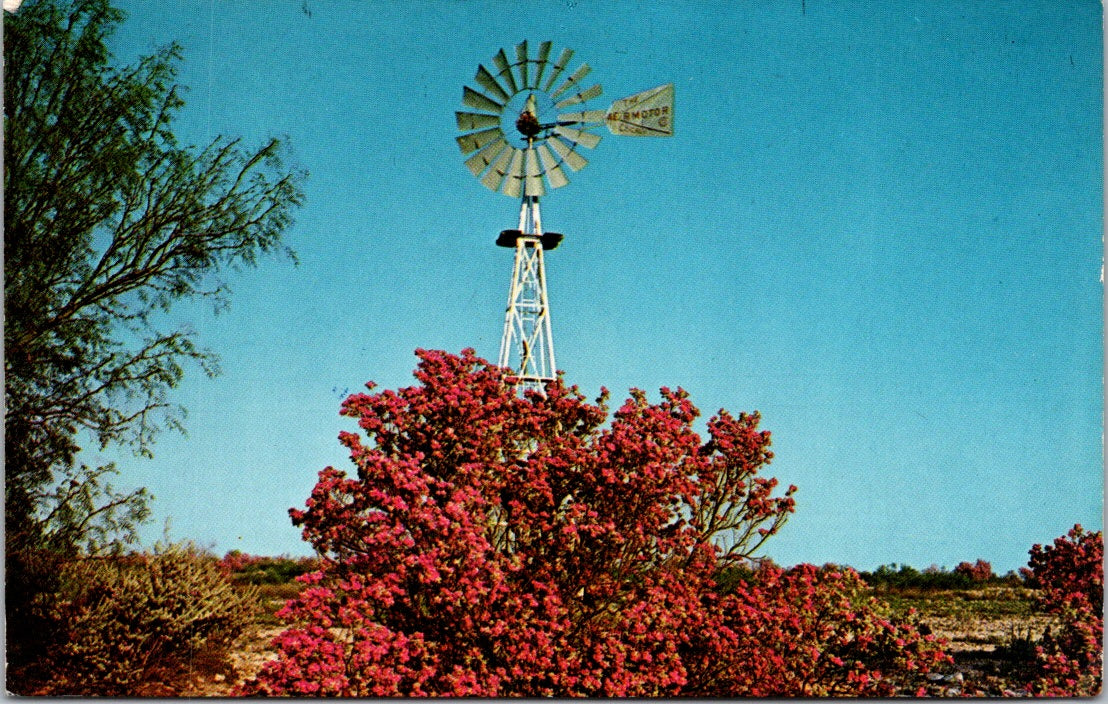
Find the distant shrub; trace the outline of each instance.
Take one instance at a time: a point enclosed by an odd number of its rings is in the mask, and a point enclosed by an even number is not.
[[[1100,693],[1103,671],[1103,539],[1101,531],[1087,532],[1078,524],[1065,535],[1056,539],[1051,546],[1034,545],[1030,551],[1028,585],[1040,589],[1039,602],[1041,610],[1058,618],[1054,628],[1047,631],[1037,648],[1038,677],[1027,686],[1035,694],[1053,696],[1091,696]]]
[[[872,572],[860,572],[860,577],[870,586],[876,588],[897,589],[944,590],[953,589],[967,589],[974,586],[974,581],[965,573],[951,572],[933,565],[922,572],[908,565],[898,566],[894,563],[889,565],[882,565]]]
[[[317,570],[320,562],[314,557],[292,557],[285,555],[274,557],[252,555],[236,550],[227,553],[218,563],[220,569],[235,582],[240,584],[263,585],[287,584],[294,581],[296,577]]]
[[[754,582],[759,572],[776,566],[772,559],[767,558],[736,561],[725,565],[721,568],[716,577],[716,591],[721,594],[730,594],[742,585]]]
[[[963,562],[959,563],[954,569],[954,573],[960,575],[964,575],[969,578],[972,582],[982,583],[996,578],[990,563],[979,558],[975,563]]]
[[[48,613],[64,638],[51,649],[47,665],[53,677],[42,692],[54,695],[142,696],[149,685],[161,685],[159,693],[188,669],[187,662],[202,651],[208,656],[225,651],[248,624],[257,603],[252,594],[235,589],[215,565],[215,560],[188,543],[164,547],[151,554],[135,554],[119,558],[78,560],[68,563],[60,575],[61,587]]]

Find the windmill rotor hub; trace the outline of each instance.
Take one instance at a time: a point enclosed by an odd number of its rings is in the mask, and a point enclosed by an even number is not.
[[[543,128],[538,119],[532,112],[524,110],[520,115],[516,121],[516,129],[525,137],[529,139],[535,138],[542,132]]]

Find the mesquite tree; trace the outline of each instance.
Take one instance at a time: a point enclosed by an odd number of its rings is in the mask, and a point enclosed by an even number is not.
[[[927,663],[935,652],[912,631],[881,619],[853,614],[858,580],[765,571],[755,585],[721,587],[720,575],[746,564],[753,550],[780,528],[794,507],[793,486],[777,496],[775,479],[758,476],[771,457],[769,432],[758,429],[759,415],[720,413],[708,422],[706,441],[691,428],[699,413],[682,390],[662,389],[658,404],[638,390],[608,419],[605,391],[594,404],[559,380],[521,399],[505,381],[505,372],[466,350],[460,355],[418,350],[417,386],[350,396],[341,413],[355,419],[366,436],[342,433],[357,471],[353,477],[331,467],[322,471],[305,510],[291,510],[293,521],[324,559],[322,569],[302,578],[309,586],[281,612],[293,624],[274,643],[280,654],[241,693],[370,696],[447,694],[489,696],[818,694],[839,691],[880,693],[871,663],[897,661],[907,638],[923,655],[914,660]],[[824,646],[828,657],[796,676],[784,674],[792,663],[819,661]]]
[[[207,296],[220,305],[228,292],[218,273],[254,261],[262,252],[285,251],[280,240],[301,200],[300,173],[282,166],[282,144],[274,139],[255,150],[222,136],[203,147],[179,145],[171,127],[182,100],[174,78],[181,50],[173,44],[128,66],[115,66],[105,41],[123,17],[104,0],[27,0],[15,14],[4,13],[5,495],[9,633],[15,638],[31,616],[23,610],[35,594],[48,589],[53,572],[48,555],[101,551],[130,532],[146,514],[146,492],[117,493],[106,482],[115,467],[81,464],[81,445],[126,447],[148,455],[156,431],[180,424],[180,413],[167,396],[191,362],[210,373],[217,371],[213,354],[199,347],[190,332],[160,325],[158,317],[181,299]]]

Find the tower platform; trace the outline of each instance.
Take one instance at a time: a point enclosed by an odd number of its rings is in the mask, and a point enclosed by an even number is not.
[[[519,238],[525,236],[521,230],[516,229],[502,230],[496,241],[498,246],[514,249]],[[544,250],[549,251],[555,249],[564,238],[563,234],[552,232],[546,232],[538,236]],[[525,235],[531,237],[536,237],[533,235]]]

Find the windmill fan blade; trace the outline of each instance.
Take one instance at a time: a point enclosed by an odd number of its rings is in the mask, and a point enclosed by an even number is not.
[[[575,146],[569,146],[558,138],[552,137],[549,142],[553,149],[563,161],[574,171],[579,171],[587,164],[587,160],[577,152],[575,150]]]
[[[580,144],[588,148],[595,148],[601,140],[601,136],[580,130],[560,125],[554,128],[555,132],[573,143]]]
[[[563,50],[553,66],[552,71],[546,83],[542,89],[544,92],[548,92],[553,83],[566,67],[574,52],[567,48]]]
[[[602,93],[602,89],[601,85],[597,84],[584,91],[578,93],[556,104],[556,109],[561,109],[575,104],[582,103],[598,96]]]
[[[541,167],[539,165],[539,161],[534,148],[528,148],[525,153],[525,195],[540,196],[545,195],[545,189],[543,184]]]
[[[493,58],[493,62],[498,71],[497,76],[505,79],[509,86],[509,93],[514,94],[519,90],[517,86],[504,50],[500,49],[498,53]]]
[[[503,108],[503,104],[496,102],[484,95],[466,86],[463,95],[463,104],[476,109],[499,114]]]
[[[507,169],[506,177],[503,184],[503,192],[512,197],[519,197],[521,194],[522,184],[524,176],[523,151],[519,149],[513,148],[512,151],[511,162]]]
[[[456,112],[456,116],[458,128],[463,131],[467,131],[481,129],[500,125],[500,117],[496,115],[492,115],[480,113]]]
[[[543,166],[544,172],[552,188],[561,188],[569,183],[568,179],[559,165],[556,157],[545,144],[541,144],[536,148]]]
[[[499,127],[493,128],[457,137],[456,140],[463,154],[467,154],[484,146],[495,139],[503,137],[503,133]]]
[[[517,68],[519,72],[521,85],[525,88],[530,88],[528,77],[528,60],[527,41],[524,40],[516,46]]]
[[[560,124],[597,124],[604,123],[608,112],[604,110],[594,110],[590,111],[567,113],[558,115],[557,119]]]
[[[487,173],[480,179],[481,183],[494,192],[498,190],[507,172],[508,165],[513,153],[513,149],[509,148],[504,150],[496,157]]]
[[[533,147],[528,147],[525,151],[525,175],[529,178],[541,176],[542,172],[539,164],[539,160],[536,151]]]
[[[507,145],[507,141],[501,135],[501,137],[487,144],[465,161],[465,164],[475,176],[480,176],[483,171],[492,163],[498,155]]]
[[[555,99],[571,87],[575,85],[591,71],[591,69],[588,64],[582,64],[575,73],[568,78],[550,95],[551,99]]]
[[[537,88],[539,86],[547,64],[548,58],[552,45],[552,41],[543,41],[540,45],[536,62],[536,70],[532,87]]]
[[[541,176],[533,179],[529,177],[524,180],[524,194],[531,196],[540,196],[545,195],[545,188]]]
[[[503,88],[493,75],[482,65],[479,65],[478,71],[475,77],[475,79],[487,92],[500,100],[502,104],[507,102],[511,97]]]

